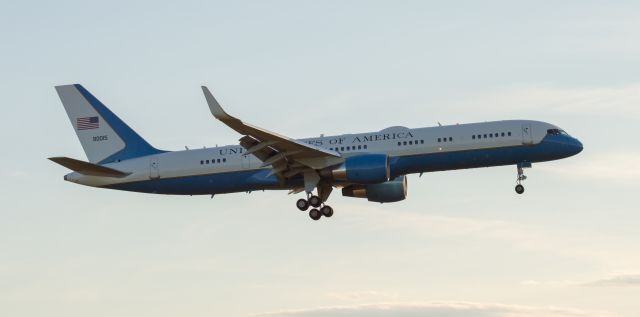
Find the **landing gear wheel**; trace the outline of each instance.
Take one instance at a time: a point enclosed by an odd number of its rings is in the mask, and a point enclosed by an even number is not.
[[[331,206],[325,205],[320,210],[321,214],[326,217],[331,217],[333,214],[333,210]]]
[[[311,196],[309,199],[309,204],[313,207],[318,207],[322,204],[322,200],[317,196]]]
[[[520,194],[524,193],[524,189],[525,190],[523,185],[519,184],[517,185],[516,185],[515,189],[516,193]]]
[[[322,216],[321,212],[317,209],[314,208],[310,210],[309,213],[310,218],[316,221],[320,219]]]
[[[309,207],[309,203],[307,200],[303,199],[299,199],[296,203],[296,207],[300,210],[302,211],[306,211]]]

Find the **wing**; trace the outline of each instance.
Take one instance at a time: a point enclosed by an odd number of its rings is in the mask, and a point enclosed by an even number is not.
[[[246,123],[226,113],[208,89],[207,87],[202,86],[205,98],[214,117],[244,136],[240,140],[240,145],[247,150],[246,155],[252,154],[263,162],[262,167],[272,165],[271,173],[286,178],[302,173],[310,169],[318,169],[342,163],[344,160],[338,152],[325,149],[296,140]]]

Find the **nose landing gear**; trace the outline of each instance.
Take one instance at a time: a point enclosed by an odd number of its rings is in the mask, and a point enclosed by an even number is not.
[[[517,179],[517,185],[515,186],[515,190],[517,194],[523,194],[525,190],[524,186],[520,183],[523,183],[521,182],[527,179],[527,178],[526,174],[525,176],[523,170],[525,168],[529,168],[531,167],[531,163],[525,162],[521,163],[517,163],[517,173],[518,174]]]
[[[515,189],[516,193],[520,194],[524,193],[524,189],[525,190],[523,185],[519,184],[517,185],[516,185]]]

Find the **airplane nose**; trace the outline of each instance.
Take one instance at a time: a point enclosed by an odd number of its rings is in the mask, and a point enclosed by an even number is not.
[[[575,155],[583,151],[583,144],[577,139],[576,138],[572,138],[571,146],[572,148],[572,155]]]

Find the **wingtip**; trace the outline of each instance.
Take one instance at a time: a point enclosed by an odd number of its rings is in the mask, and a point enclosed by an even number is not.
[[[220,120],[226,120],[234,118],[232,117],[226,113],[210,91],[206,86],[201,86],[202,89],[205,96],[206,101],[209,107],[211,112],[214,117]]]

